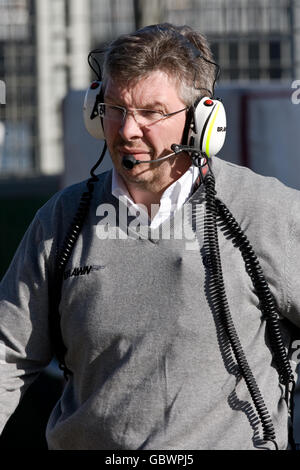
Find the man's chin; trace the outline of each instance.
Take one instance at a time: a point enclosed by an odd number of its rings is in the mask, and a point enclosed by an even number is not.
[[[121,173],[124,179],[130,181],[138,183],[142,183],[148,181],[149,179],[150,168],[144,168],[142,169],[141,167],[137,168],[137,166],[129,170],[122,168],[122,169]]]
[[[133,167],[132,169],[128,170],[122,167],[120,170],[120,173],[126,183],[135,185],[145,190],[150,190],[152,182],[154,178],[153,169],[149,164],[140,164]]]

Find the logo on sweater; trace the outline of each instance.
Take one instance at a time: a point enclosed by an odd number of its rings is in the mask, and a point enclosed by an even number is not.
[[[64,280],[65,280],[71,277],[76,277],[85,275],[89,275],[91,271],[97,271],[105,268],[105,265],[85,265],[87,266],[76,267],[69,269],[64,272]]]

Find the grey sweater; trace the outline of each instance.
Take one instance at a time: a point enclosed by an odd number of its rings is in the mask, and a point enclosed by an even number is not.
[[[224,332],[213,309],[206,268],[209,261],[203,243],[204,193],[201,185],[179,212],[159,230],[151,233],[143,226],[138,234],[136,219],[130,219],[127,237],[125,233],[128,222],[118,201],[110,194],[111,175],[109,171],[101,176],[95,188],[91,209],[65,272],[60,308],[62,333],[67,349],[66,364],[73,373],[51,415],[47,429],[47,440],[50,449],[241,449],[274,448],[272,444],[260,445],[262,431],[244,380],[240,378]],[[53,271],[56,254],[76,210],[85,183],[80,183],[58,193],[37,213],[24,238],[0,287],[0,423],[2,429],[27,387],[52,358],[48,322],[48,280]],[[300,194],[272,178],[264,178],[246,169],[214,158],[213,165],[218,197],[227,205],[247,235],[258,257],[278,306],[281,317],[300,327]],[[219,224],[219,243],[226,290],[232,317],[245,353],[273,421],[280,450],[287,448],[288,412],[266,337],[266,325],[259,309],[258,301],[240,253]],[[191,207],[197,198],[197,203],[196,232],[191,230]],[[290,330],[285,326],[284,338],[288,348],[290,343]]]

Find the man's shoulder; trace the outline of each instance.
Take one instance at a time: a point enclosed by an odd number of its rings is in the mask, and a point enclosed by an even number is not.
[[[81,195],[88,191],[88,184],[90,180],[94,187],[93,192],[107,191],[108,187],[107,182],[108,184],[111,173],[111,169],[105,172],[98,175],[93,181],[89,178],[76,183],[66,187],[62,189],[53,195],[45,205],[53,205],[59,203],[63,204],[67,204],[71,203],[73,205],[75,200],[80,201]]]
[[[215,158],[213,164],[213,168],[216,178],[216,188],[220,198],[229,201],[235,201],[235,203],[258,205],[258,206],[269,205],[275,206],[280,203],[281,207],[295,203],[300,205],[300,191],[288,186],[275,177],[262,175],[257,173],[251,169],[237,164],[222,160],[219,158]]]
[[[56,194],[58,198],[64,199],[68,199],[70,197],[76,196],[77,194],[80,195],[85,191],[87,191],[88,183],[90,182],[99,190],[104,188],[109,179],[111,175],[112,170],[108,170],[108,171],[101,173],[97,175],[93,178],[88,178],[66,187],[61,190]]]
[[[74,214],[85,194],[88,195],[88,183],[90,179],[86,179],[62,189],[56,193],[38,210],[37,215],[41,221],[48,221],[55,219],[67,219]],[[93,186],[92,193],[98,200],[104,197],[110,192],[111,169],[98,175],[91,183]]]

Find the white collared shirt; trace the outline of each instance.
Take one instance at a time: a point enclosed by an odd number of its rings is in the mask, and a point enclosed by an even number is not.
[[[139,219],[149,226],[149,227],[154,229],[161,225],[166,220],[177,210],[181,208],[181,207],[191,195],[194,185],[199,174],[199,169],[192,164],[187,171],[177,180],[168,187],[164,192],[161,197],[160,203],[158,208],[151,213],[156,214],[150,219],[146,208],[142,205],[136,204],[132,199],[130,195],[123,179],[117,172],[113,165],[112,180],[112,187],[111,189],[113,196],[121,200],[129,207],[129,211],[133,213],[140,212]]]

